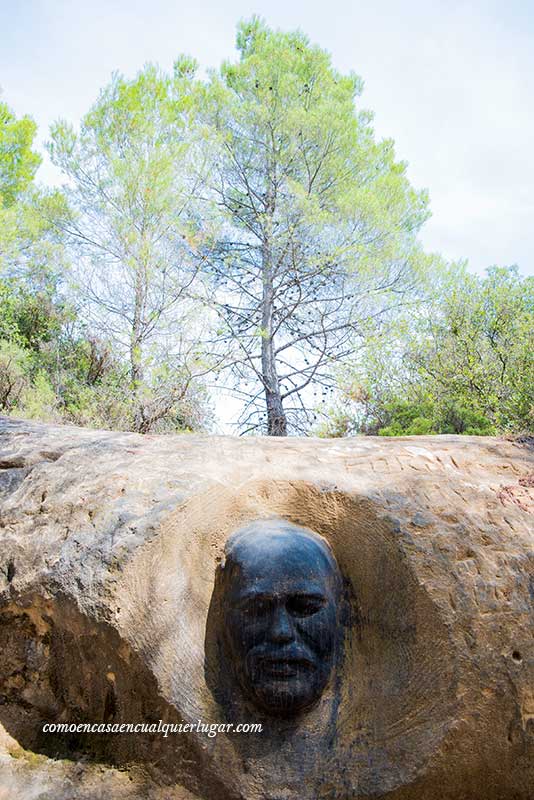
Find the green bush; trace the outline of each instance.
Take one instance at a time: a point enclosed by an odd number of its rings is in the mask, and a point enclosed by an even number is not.
[[[0,411],[8,412],[17,407],[23,393],[31,383],[30,377],[32,362],[31,354],[14,342],[0,340]]]
[[[31,383],[27,385],[22,393],[21,398],[16,410],[17,414],[25,418],[39,420],[47,422],[55,422],[60,421],[61,417],[58,411],[58,407],[56,395],[48,377],[43,370],[39,370],[33,378]]]
[[[516,268],[490,268],[484,278],[471,275],[460,264],[436,279],[436,284],[417,305],[391,319],[386,330],[379,328],[368,333],[356,361],[341,374],[341,413],[334,408],[324,429],[332,435],[347,435],[351,433],[377,434],[391,436],[418,434],[449,434],[482,435],[511,434],[534,429],[534,278],[520,276]]]

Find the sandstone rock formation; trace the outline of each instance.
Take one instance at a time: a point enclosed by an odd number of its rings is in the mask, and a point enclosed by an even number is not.
[[[387,798],[394,800],[529,800],[534,794],[534,450],[530,445],[480,437],[357,438],[342,440],[228,438],[203,436],[142,436],[2,420],[0,451],[0,725],[0,800],[95,800],[99,798],[170,800],[293,800]],[[53,736],[42,733],[43,722],[251,722],[258,718],[227,719],[211,685],[217,672],[212,595],[215,572],[229,534],[247,522],[276,516],[313,530],[328,540],[347,583],[351,608],[341,672],[321,703],[296,724],[267,718],[260,734],[130,734]]]

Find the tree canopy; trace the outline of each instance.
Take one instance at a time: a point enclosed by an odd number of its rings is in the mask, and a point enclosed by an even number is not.
[[[79,132],[62,120],[52,127],[49,150],[53,163],[61,168],[70,181],[65,191],[72,212],[62,231],[77,260],[75,277],[85,296],[84,312],[100,335],[113,342],[118,352],[128,359],[134,428],[144,433],[181,403],[188,402],[193,395],[192,380],[206,372],[206,361],[196,342],[200,323],[187,296],[197,277],[198,265],[191,248],[195,227],[195,205],[199,181],[191,167],[199,168],[195,147],[196,134],[191,123],[194,64],[183,58],[177,65],[174,78],[149,64],[132,81],[116,74],[81,123]]]

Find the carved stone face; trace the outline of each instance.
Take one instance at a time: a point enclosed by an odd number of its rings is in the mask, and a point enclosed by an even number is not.
[[[281,716],[293,716],[313,705],[320,697],[329,680],[336,658],[339,636],[339,611],[342,581],[336,561],[327,543],[311,531],[283,521],[273,520],[254,523],[234,534],[228,545],[223,573],[224,633],[230,665],[245,695],[262,711]]]

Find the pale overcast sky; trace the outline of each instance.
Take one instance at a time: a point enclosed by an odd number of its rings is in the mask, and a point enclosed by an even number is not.
[[[534,0],[456,2],[452,0],[328,0],[268,0],[191,1],[149,0],[0,0],[0,83],[5,101],[19,114],[30,113],[38,123],[40,141],[46,140],[48,125],[60,115],[76,123],[88,109],[114,69],[131,76],[149,60],[169,69],[179,52],[191,53],[206,68],[234,55],[235,24],[241,18],[259,14],[272,26],[287,29],[301,28],[314,41],[331,52],[337,69],[357,71],[366,82],[361,104],[374,111],[377,135],[395,139],[397,156],[408,161],[412,184],[429,189],[433,214],[422,235],[425,246],[450,258],[466,257],[472,269],[481,271],[491,264],[518,264],[523,274],[534,274]],[[51,166],[45,162],[38,175],[43,182],[56,179]]]

